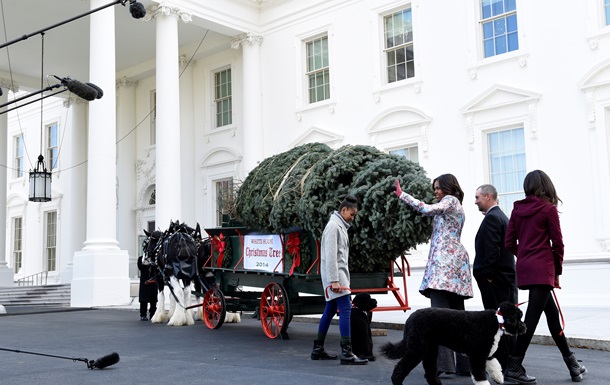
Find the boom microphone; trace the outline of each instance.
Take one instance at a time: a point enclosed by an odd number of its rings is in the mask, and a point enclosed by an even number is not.
[[[119,353],[114,352],[109,355],[107,355],[96,360],[89,360],[87,363],[88,368],[90,369],[99,368],[97,369],[102,369],[115,364],[119,362],[120,358],[118,354]]]
[[[91,101],[98,97],[98,91],[93,87],[75,80],[68,77],[64,78],[60,78],[54,75],[52,75],[60,81],[62,85],[66,87],[69,91],[82,98],[86,100]]]
[[[100,99],[103,95],[103,91],[101,88],[94,84],[89,82],[86,82],[85,84],[93,88],[97,91],[97,94],[96,99]]]
[[[129,10],[133,18],[139,19],[145,17],[146,15],[146,10],[143,4],[140,3],[135,0],[129,0],[130,2]]]

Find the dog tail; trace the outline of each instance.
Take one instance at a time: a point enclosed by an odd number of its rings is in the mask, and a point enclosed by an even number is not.
[[[406,351],[404,341],[401,341],[397,343],[393,343],[389,342],[385,344],[380,347],[380,352],[385,356],[390,359],[398,359],[404,356]]]

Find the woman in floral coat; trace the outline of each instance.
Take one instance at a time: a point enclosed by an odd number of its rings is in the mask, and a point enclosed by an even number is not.
[[[427,204],[402,191],[399,181],[395,182],[395,194],[404,202],[422,214],[428,216],[434,216],[429,255],[422,282],[419,290],[425,296],[430,298],[432,307],[448,308],[460,310],[464,310],[464,300],[473,297],[472,280],[468,253],[460,241],[461,234],[465,219],[462,203],[464,194],[456,178],[451,174],[442,174],[433,181],[434,194],[438,203],[432,204]],[[438,360],[438,372],[455,373],[462,375],[470,375],[469,359],[463,354],[455,354],[452,350],[440,346]]]

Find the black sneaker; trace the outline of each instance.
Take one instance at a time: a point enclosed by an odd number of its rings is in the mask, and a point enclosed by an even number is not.
[[[145,316],[141,316],[140,319],[140,321],[148,321],[148,318]]]

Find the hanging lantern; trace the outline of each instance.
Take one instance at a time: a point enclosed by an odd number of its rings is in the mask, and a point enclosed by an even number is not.
[[[29,182],[30,184],[29,201],[38,202],[47,202],[51,200],[51,172],[47,172],[44,162],[43,154],[39,155],[37,164],[35,170],[29,172]]]

